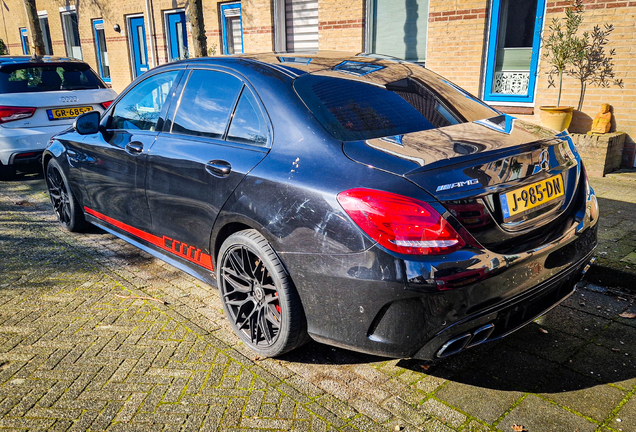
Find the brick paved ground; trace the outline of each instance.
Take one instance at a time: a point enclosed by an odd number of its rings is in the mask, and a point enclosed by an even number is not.
[[[102,231],[79,235],[64,232],[54,220],[41,177],[0,184],[0,429],[93,430],[341,430],[512,431],[512,424],[523,424],[529,432],[556,431],[636,431],[636,320],[618,317],[624,310],[636,310],[633,297],[608,295],[593,287],[583,289],[545,317],[508,338],[433,365],[411,360],[389,360],[362,355],[313,343],[278,360],[255,358],[228,329],[215,290]],[[152,297],[168,303],[126,297],[131,296]]]

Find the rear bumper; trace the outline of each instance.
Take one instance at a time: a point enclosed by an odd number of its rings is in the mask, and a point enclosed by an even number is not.
[[[69,124],[32,128],[9,128],[0,126],[0,162],[4,165],[16,165],[19,169],[19,165],[29,165],[33,163],[37,163],[52,136],[60,132],[69,128]],[[19,154],[35,152],[39,153],[35,158],[23,157],[18,157]]]
[[[516,255],[502,255],[482,250],[466,249],[441,257],[423,257],[418,261],[406,260],[404,256],[396,257],[376,245],[363,253],[343,255],[280,254],[297,286],[307,317],[309,334],[317,341],[354,350],[387,357],[433,359],[485,342],[501,338],[551,309],[572,293],[597,244],[597,203],[592,191],[579,217],[562,237],[542,247]],[[448,342],[465,335],[462,341],[440,351]]]
[[[499,339],[517,330],[555,307],[572,294],[575,290],[576,283],[580,281],[586,267],[591,262],[592,252],[573,266],[555,277],[544,282],[522,294],[478,313],[472,315],[452,325],[440,332],[412,357],[419,359],[427,359],[442,358],[481,344]]]

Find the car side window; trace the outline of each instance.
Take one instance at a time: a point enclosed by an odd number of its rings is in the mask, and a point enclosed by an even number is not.
[[[227,137],[227,140],[242,143],[263,146],[267,145],[268,132],[266,124],[260,108],[252,92],[245,86],[231,121]]]
[[[152,76],[138,84],[120,99],[114,109],[110,121],[109,128],[114,129],[155,131],[159,116],[172,86],[180,71],[176,70],[162,73]]]
[[[178,110],[173,121],[172,132],[214,138],[222,138],[226,129],[233,109],[243,84],[238,78],[226,73],[209,70],[194,70],[191,74],[183,92]]]

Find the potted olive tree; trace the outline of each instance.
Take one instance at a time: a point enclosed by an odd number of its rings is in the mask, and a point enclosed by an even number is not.
[[[548,87],[555,87],[555,76],[558,81],[558,89],[557,104],[553,106],[540,106],[541,114],[541,121],[544,126],[560,131],[568,128],[572,118],[573,106],[561,106],[561,96],[563,75],[576,57],[580,43],[577,33],[583,19],[582,15],[583,9],[582,0],[574,0],[572,7],[567,8],[565,18],[553,18],[548,30],[548,35],[543,40],[542,46],[543,50],[543,56],[551,66],[548,72]]]
[[[580,82],[580,92],[577,110],[582,110],[587,85],[591,84],[600,87],[609,87],[611,83],[623,88],[623,80],[615,78],[613,57],[616,52],[612,49],[605,51],[610,35],[614,29],[613,25],[606,23],[603,28],[597,25],[591,32],[578,33],[583,21],[583,5],[582,0],[574,0],[571,7],[566,9],[565,18],[559,19],[554,17],[542,44],[544,57],[550,65],[548,73],[548,87],[556,87],[555,77],[558,81],[557,106],[540,106],[542,125],[561,131],[568,128],[572,118],[573,106],[561,106],[562,78],[565,73],[575,78]]]
[[[622,88],[624,85],[623,80],[615,77],[613,56],[615,55],[615,49],[605,50],[606,46],[609,41],[609,35],[613,32],[614,28],[612,24],[605,23],[603,28],[597,25],[593,28],[592,32],[584,32],[582,36],[575,41],[576,45],[576,53],[572,60],[572,66],[566,73],[575,78],[580,82],[580,92],[577,110],[581,111],[586,91],[587,85],[591,84],[598,87],[607,88],[612,84]]]

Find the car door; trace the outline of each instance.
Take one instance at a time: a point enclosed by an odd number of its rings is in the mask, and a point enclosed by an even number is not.
[[[117,101],[114,106],[101,121],[102,127],[100,132],[86,136],[82,142],[76,143],[77,154],[73,156],[84,181],[84,204],[86,212],[103,220],[107,218],[144,230],[150,229],[151,219],[145,194],[146,168],[147,152],[157,135],[163,123],[161,115],[164,110],[172,88],[183,69],[162,72],[152,75],[138,83]]]
[[[254,91],[237,75],[217,70],[195,69],[190,72],[178,102],[172,104],[173,115],[168,115],[172,120],[158,137],[149,151],[147,194],[149,207],[153,217],[153,233],[166,239],[166,244],[173,252],[191,261],[197,261],[202,251],[208,255],[211,229],[221,207],[248,172],[264,158],[269,148],[270,136],[270,123]]]

